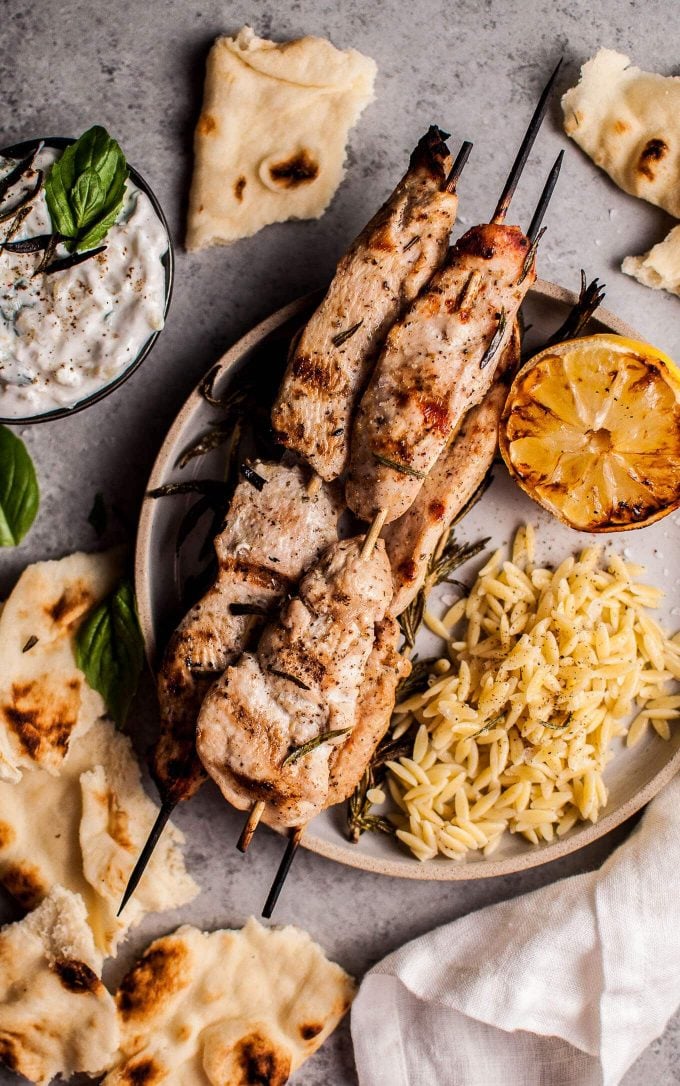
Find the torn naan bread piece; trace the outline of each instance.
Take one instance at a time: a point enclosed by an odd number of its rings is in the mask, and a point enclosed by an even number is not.
[[[673,229],[663,241],[653,246],[651,250],[640,256],[630,256],[625,258],[622,264],[622,271],[635,278],[644,285],[657,289],[661,289],[680,296],[680,225]]]
[[[23,919],[0,929],[0,1063],[35,1083],[47,1084],[58,1075],[67,1078],[76,1073],[100,1074],[110,1066],[119,1044],[119,1025],[113,998],[103,985],[100,976],[102,960],[95,948],[82,899],[60,887],[55,887],[36,910]]]
[[[372,97],[376,68],[374,61],[354,50],[339,51],[328,40],[312,36],[279,44],[258,37],[246,26],[234,37],[219,37],[208,55],[202,112],[196,129],[194,145],[195,162],[189,204],[187,249],[196,250],[253,235],[265,225],[290,219],[320,218],[343,178],[347,136]]]
[[[27,567],[5,603],[0,621],[0,780],[18,781],[24,768],[38,766],[50,773],[58,773],[71,741],[85,733],[96,719],[106,712],[102,697],[90,688],[75,661],[73,639],[79,625],[90,609],[112,591],[121,574],[121,551],[97,554],[76,553],[60,560],[40,562]]]
[[[33,908],[58,884],[82,896],[97,947],[103,954],[112,955],[130,927],[140,922],[147,913],[173,909],[193,899],[199,890],[186,871],[179,846],[185,838],[171,823],[166,827],[137,890],[120,918],[115,916],[127,881],[158,811],[142,787],[139,766],[129,739],[118,732],[109,720],[99,719],[72,744],[57,777],[41,769],[26,769],[18,784],[0,783],[0,882],[25,909]]]
[[[349,1007],[354,994],[354,983],[341,967],[329,961],[307,933],[291,926],[278,929],[264,928],[252,917],[242,930],[206,933],[187,925],[174,933],[153,943],[121,983],[116,996],[121,1032],[120,1058],[105,1080],[105,1086],[123,1086],[134,1082],[175,1083],[192,1086],[244,1086],[254,1082],[280,1086],[328,1037]]]
[[[565,93],[562,99],[565,132],[625,191],[661,207],[680,219],[680,77],[645,72],[631,65],[627,55],[608,49],[600,49],[597,54],[583,65],[579,83]]]

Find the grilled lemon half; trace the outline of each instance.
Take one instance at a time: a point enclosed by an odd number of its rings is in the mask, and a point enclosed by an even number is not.
[[[663,517],[680,505],[680,371],[673,361],[655,348],[611,333],[572,340],[544,350],[528,362],[516,376],[509,393],[499,429],[500,451],[511,474],[528,495],[565,523],[584,532],[612,532],[641,527]]]

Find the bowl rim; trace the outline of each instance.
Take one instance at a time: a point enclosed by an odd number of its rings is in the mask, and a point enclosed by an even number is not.
[[[680,747],[661,769],[627,801],[594,823],[585,823],[576,832],[535,849],[530,848],[502,859],[477,860],[460,863],[439,859],[422,863],[410,855],[393,859],[372,855],[334,842],[313,832],[313,822],[300,840],[304,847],[330,860],[375,874],[424,881],[469,881],[513,874],[557,860],[592,843],[629,819],[650,801],[680,770]],[[151,559],[151,536],[155,502],[145,494],[141,509],[136,540],[134,571],[138,613],[148,661],[153,675],[155,671],[157,648],[153,619],[150,578],[146,575]],[[317,291],[290,302],[257,324],[228,349],[210,368],[216,373],[216,383],[263,339],[305,311],[322,295]],[[147,485],[147,491],[166,482],[165,473],[172,468],[174,447],[198,403],[203,403],[199,390],[200,381],[186,399],[167,433],[156,458]],[[608,309],[600,306],[592,318],[616,334],[645,342],[645,337]],[[578,297],[573,291],[546,280],[537,279],[531,290],[532,294],[567,305],[574,305]]]
[[[128,163],[129,178],[149,199],[156,215],[162,224],[168,240],[168,248],[161,258],[165,273],[165,297],[163,313],[163,327],[151,333],[132,362],[112,380],[73,405],[55,408],[37,415],[4,417],[0,414],[0,425],[30,425],[68,418],[101,401],[124,384],[141,365],[151,351],[164,328],[173,293],[175,269],[175,255],[173,239],[165,214],[158,198],[150,185],[137,169]],[[0,156],[7,158],[23,157],[40,144],[62,150],[76,142],[76,137],[50,136],[24,140],[0,149]]]

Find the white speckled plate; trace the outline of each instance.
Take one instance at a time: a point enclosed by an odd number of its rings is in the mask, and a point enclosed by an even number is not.
[[[611,798],[598,824],[582,823],[556,842],[534,846],[510,834],[490,860],[476,857],[460,864],[441,857],[421,864],[392,839],[367,832],[355,846],[346,841],[344,804],[321,814],[302,837],[305,847],[340,862],[384,874],[418,879],[455,880],[501,876],[555,859],[582,847],[614,828],[646,804],[680,768],[680,727],[666,743],[649,729],[646,737],[631,751],[621,747],[605,773]],[[143,502],[136,551],[136,591],[148,657],[153,667],[171,629],[182,615],[181,586],[198,568],[197,548],[185,545],[177,558],[175,544],[178,525],[196,496],[190,495]],[[547,515],[513,484],[502,466],[497,467],[491,488],[465,519],[458,532],[461,542],[491,536],[490,550],[508,542],[519,525],[531,520],[537,530],[537,559],[558,562],[593,538],[573,531]],[[215,388],[221,396],[247,375],[275,376],[282,364],[290,337],[318,299],[314,296],[298,300],[268,318],[237,343],[221,358]],[[606,544],[626,557],[647,566],[649,581],[663,587],[667,596],[659,618],[668,630],[680,628],[680,582],[676,559],[680,516],[675,514],[646,529],[607,537]],[[196,389],[189,397],[168,434],[157,459],[148,485],[150,489],[172,481],[222,477],[225,450],[221,448],[191,462],[181,471],[175,466],[183,450],[220,417]],[[528,342],[539,344],[559,325],[576,298],[571,292],[539,280],[523,307]],[[609,312],[601,308],[589,331],[613,331],[639,339],[644,338]],[[427,631],[419,636],[416,651],[425,656],[437,653],[442,644]],[[481,558],[472,561],[458,574],[468,579],[480,565]]]

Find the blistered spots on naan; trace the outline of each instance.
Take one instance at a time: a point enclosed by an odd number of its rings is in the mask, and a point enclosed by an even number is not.
[[[43,761],[47,755],[57,753],[62,759],[67,752],[70,736],[77,723],[81,701],[81,678],[75,677],[55,689],[45,675],[42,679],[12,684],[7,703],[0,706],[0,718],[3,716],[28,755],[37,762]]]
[[[278,1047],[264,1034],[258,1031],[254,1031],[245,1037],[240,1039],[226,1055],[225,1063],[221,1071],[221,1079],[211,1076],[213,1082],[224,1081],[233,1086],[286,1086],[291,1070],[291,1060],[290,1053],[282,1047]]]
[[[79,994],[91,993],[98,994],[103,987],[102,983],[93,970],[85,963],[76,959],[57,959],[52,967],[64,988],[71,992]]]
[[[167,1078],[165,1068],[158,1064],[150,1057],[144,1057],[126,1065],[116,1077],[115,1081],[121,1086],[154,1086]]]
[[[55,626],[58,631],[67,629],[80,619],[95,603],[95,599],[87,584],[77,579],[74,583],[65,587],[58,599],[52,603],[45,605],[44,610]]]
[[[0,820],[0,851],[7,849],[13,844],[16,838],[16,834],[14,828],[8,823]]]
[[[653,164],[661,161],[667,154],[669,149],[666,143],[660,138],[652,138],[647,142],[640,155],[637,168],[639,173],[643,174],[647,179],[651,181],[655,180],[656,174],[653,168]]]
[[[119,1012],[124,1021],[133,1018],[142,1020],[155,1014],[168,1002],[174,994],[190,984],[190,956],[187,947],[180,941],[168,937],[153,944],[138,963],[123,979],[116,997]]]
[[[301,151],[297,152],[287,159],[269,165],[269,174],[272,181],[277,187],[288,189],[312,182],[318,177],[320,165],[307,149],[303,148]]]
[[[48,891],[48,887],[43,883],[37,868],[29,864],[10,864],[0,871],[0,882],[22,907],[29,909],[35,908]]]
[[[217,123],[215,118],[208,112],[202,114],[199,120],[197,128],[199,133],[204,136],[207,136],[213,133],[217,130]]]

